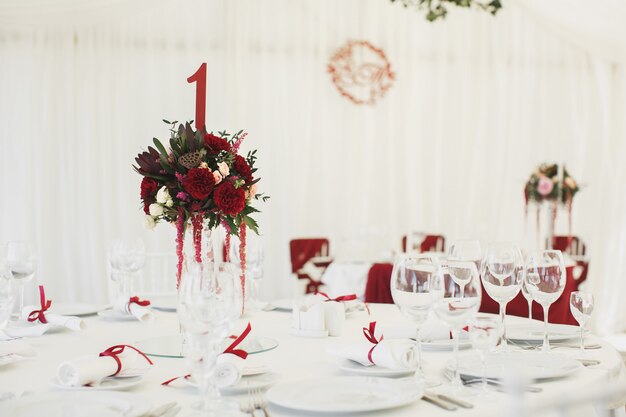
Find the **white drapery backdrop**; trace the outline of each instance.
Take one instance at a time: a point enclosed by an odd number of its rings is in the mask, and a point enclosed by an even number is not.
[[[448,239],[474,237],[483,241],[512,240],[527,245],[534,226],[524,224],[523,183],[534,167],[542,161],[565,162],[575,178],[586,185],[574,202],[574,232],[588,243],[591,264],[588,288],[596,294],[598,331],[614,331],[626,327],[626,306],[620,300],[626,289],[626,192],[626,166],[621,161],[626,149],[626,83],[624,65],[609,51],[597,55],[559,25],[545,24],[549,11],[537,16],[537,2],[507,2],[496,18],[477,12],[455,11],[444,21],[430,24],[415,12],[384,0],[318,1],[231,1],[87,2],[36,0],[0,3],[0,137],[3,153],[0,240],[30,239],[38,243],[39,277],[56,300],[107,300],[106,252],[109,241],[118,236],[143,236],[150,251],[174,251],[173,228],[163,225],[153,232],[142,230],[138,194],[140,178],[130,169],[135,155],[156,137],[168,136],[161,118],[184,120],[194,116],[194,87],[185,82],[202,61],[208,63],[207,125],[216,130],[249,130],[246,149],[258,148],[262,190],[273,196],[258,216],[267,245],[264,296],[270,298],[290,295],[288,240],[294,237],[320,235],[331,237],[331,248],[347,236],[375,239],[371,252],[398,249],[400,238],[408,229],[444,233]],[[355,106],[337,93],[325,68],[332,53],[349,39],[364,39],[384,50],[397,76],[394,86],[376,106]],[[557,231],[566,233],[562,213]]]

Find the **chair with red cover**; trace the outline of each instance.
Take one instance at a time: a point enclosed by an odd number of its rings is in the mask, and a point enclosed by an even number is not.
[[[329,253],[329,240],[326,238],[301,238],[290,240],[290,253],[292,272],[296,275],[298,279],[304,279],[308,280],[306,287],[306,293],[315,293],[322,284],[316,277],[312,277],[305,267],[309,264],[323,272],[330,263],[331,259],[325,259],[317,261],[313,258],[320,257],[328,257]]]
[[[402,248],[403,252],[412,251],[417,251],[421,253],[430,251],[437,252],[444,252],[445,246],[445,240],[444,236],[440,235],[427,235],[420,233],[411,233],[411,244],[412,248],[407,248],[408,236],[403,236],[402,241]]]
[[[552,248],[575,256],[582,256],[586,254],[586,246],[580,238],[576,236],[553,236],[552,243]]]

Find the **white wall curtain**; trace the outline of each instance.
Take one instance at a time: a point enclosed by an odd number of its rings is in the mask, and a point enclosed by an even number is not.
[[[597,56],[542,24],[516,2],[507,2],[496,18],[478,12],[454,11],[445,21],[429,24],[420,14],[384,0],[262,1],[249,0],[129,2],[55,2],[61,12],[41,13],[42,1],[0,4],[0,137],[3,153],[0,240],[31,239],[37,243],[40,262],[38,276],[57,300],[103,301],[107,298],[106,247],[115,236],[138,235],[146,239],[150,251],[174,251],[173,228],[163,225],[153,232],[143,231],[138,197],[140,177],[131,171],[134,156],[156,137],[168,136],[161,118],[190,119],[194,117],[194,87],[185,82],[202,61],[208,63],[207,125],[216,130],[245,128],[250,133],[244,148],[259,148],[260,188],[272,196],[258,217],[267,242],[264,296],[270,298],[290,295],[288,240],[294,237],[320,235],[331,237],[331,248],[347,236],[375,236],[372,253],[399,248],[400,236],[410,229],[443,233],[449,239],[468,237],[529,243],[530,226],[524,226],[523,183],[533,168],[542,161],[565,162],[575,178],[586,185],[574,202],[574,232],[588,243],[591,264],[588,287],[596,294],[598,330],[611,331],[626,327],[626,308],[620,298],[626,291],[626,166],[622,161],[626,148],[626,83],[624,66],[602,56]],[[364,39],[385,50],[398,80],[377,106],[356,106],[338,94],[325,69],[331,54],[349,39]],[[567,233],[561,220],[558,232]]]

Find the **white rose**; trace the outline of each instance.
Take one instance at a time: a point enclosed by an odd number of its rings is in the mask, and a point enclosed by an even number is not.
[[[222,176],[225,177],[229,175],[229,169],[228,165],[224,162],[221,162],[217,164],[218,168],[219,171]]]
[[[173,201],[174,200],[171,199],[167,200],[167,201],[165,205],[170,208],[173,206]]]
[[[157,202],[163,204],[165,204],[171,197],[168,190],[166,186],[162,186],[157,193],[156,198]]]
[[[153,217],[149,215],[145,215],[144,218],[144,225],[147,229],[152,230],[155,228],[156,224],[156,223]]]
[[[149,206],[149,212],[151,216],[156,217],[162,215],[164,211],[163,207],[159,204],[158,203],[154,203]]]

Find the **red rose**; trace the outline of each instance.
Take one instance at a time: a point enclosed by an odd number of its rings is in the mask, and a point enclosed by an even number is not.
[[[215,181],[211,170],[202,168],[192,168],[185,176],[182,181],[182,184],[185,190],[196,200],[204,200],[209,196],[215,185]]]
[[[241,155],[236,155],[233,166],[240,176],[244,179],[246,183],[250,183],[253,179],[251,169],[246,160]]]
[[[205,147],[207,150],[208,154],[213,155],[217,154],[221,151],[233,152],[232,151],[231,147],[227,140],[224,139],[211,134],[205,134]]]
[[[229,181],[223,181],[216,189],[213,196],[215,203],[219,210],[228,215],[236,215],[244,209],[245,205],[245,191],[241,188],[235,188],[233,184]]]
[[[147,215],[149,212],[149,205],[154,201],[153,194],[157,191],[158,185],[156,181],[147,177],[143,177],[141,184],[140,196],[143,201],[144,205],[144,211]]]

